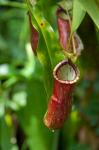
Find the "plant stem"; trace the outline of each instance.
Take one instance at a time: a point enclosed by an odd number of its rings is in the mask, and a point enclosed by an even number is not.
[[[54,137],[52,146],[52,150],[57,150],[58,148],[58,142],[59,138],[60,130],[56,131],[55,130]]]

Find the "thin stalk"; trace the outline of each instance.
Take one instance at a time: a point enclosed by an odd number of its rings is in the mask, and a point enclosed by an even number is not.
[[[73,36],[72,35],[72,39],[73,47],[73,53],[76,54],[76,50],[75,43]]]
[[[55,130],[54,137],[52,146],[52,150],[57,150],[58,148],[58,144],[59,138],[60,130],[56,131]],[[53,132],[54,132],[54,131],[53,130]]]
[[[73,53],[76,54],[76,51],[75,44],[72,31],[71,30],[69,41],[68,48],[69,48],[71,43],[70,43],[72,39],[73,47]],[[68,12],[67,10],[68,19],[69,18],[70,27],[71,29],[72,25],[70,17]]]

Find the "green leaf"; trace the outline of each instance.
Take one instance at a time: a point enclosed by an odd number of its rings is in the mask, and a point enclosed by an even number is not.
[[[66,122],[65,121],[64,127],[62,131],[62,133],[64,141],[64,150],[68,150],[66,149],[71,150],[74,148],[70,149],[68,148],[74,144],[72,143],[76,140],[75,139],[74,137],[77,132],[78,128],[80,124],[80,117],[78,117],[78,112],[75,110],[71,112],[70,116]],[[74,150],[76,150],[75,148]]]
[[[99,7],[98,2],[97,4],[95,0],[79,0],[80,4],[81,4],[85,11],[87,11],[87,12],[94,22],[98,28],[99,30]]]
[[[0,118],[4,115],[5,111],[5,109],[4,102],[2,98],[0,98]]]
[[[0,67],[0,78],[9,77],[15,74],[15,71],[14,67],[8,64],[1,64]]]
[[[55,66],[55,53],[56,53],[58,48],[57,47],[58,44],[56,44],[56,39],[55,34],[52,28],[45,18],[44,17],[43,15],[38,8],[34,8],[36,9],[33,9],[33,15],[38,25],[43,37],[47,50],[51,64],[52,68]]]
[[[51,94],[53,83],[53,69],[56,64],[61,60],[64,58],[64,57],[61,51],[60,52],[60,48],[58,40],[56,37],[55,33],[50,25],[44,17],[44,15],[43,15],[38,7],[32,8],[28,2],[27,2],[30,13],[31,11],[32,17],[32,23],[37,30],[38,30],[39,34],[39,42],[37,50],[37,55],[40,61],[43,66],[45,76],[44,74],[44,83],[46,91],[46,92],[48,96],[48,98]],[[57,53],[59,53],[60,57],[57,57]]]
[[[11,2],[7,0],[0,0],[0,6],[8,6],[6,7],[10,6],[8,7],[14,7],[24,9],[26,9],[26,5],[23,3],[15,2]]]
[[[22,128],[24,131],[27,137],[26,142],[26,144],[28,144],[30,150],[52,150],[52,147],[57,147],[57,140],[58,136],[57,135],[53,133],[44,126],[43,120],[44,114],[46,110],[47,102],[47,98],[43,81],[38,78],[35,78],[35,74],[37,74],[42,76],[44,75],[40,73],[40,70],[38,70],[40,66],[39,67],[37,62],[36,64],[35,62],[34,67],[36,69],[34,73],[33,71],[31,78],[30,77],[27,81],[27,103],[25,107],[21,109],[17,112],[20,124],[21,124]],[[54,150],[56,150],[55,148]],[[56,141],[53,141],[54,140]]]
[[[66,11],[67,11],[71,10],[73,6],[73,2],[70,0],[66,0],[68,1],[61,1],[57,4]]]
[[[72,33],[75,32],[81,23],[86,13],[86,11],[84,11],[84,10],[80,3],[79,4],[79,0],[74,0],[73,5],[73,15],[72,28]]]
[[[4,118],[2,119],[0,119],[0,132],[1,136],[0,141],[0,145],[2,150],[11,150],[12,146],[11,141],[12,131],[11,127],[8,127],[4,120]]]
[[[27,100],[27,104],[25,108],[21,109],[18,113],[19,120],[21,125],[24,130],[27,137],[27,143],[29,147],[30,150],[51,150],[53,142],[54,133],[53,133],[44,126],[43,122],[43,118],[46,107],[47,102],[46,99],[46,93],[44,87],[43,82],[32,78],[27,83],[27,95],[28,93]]]

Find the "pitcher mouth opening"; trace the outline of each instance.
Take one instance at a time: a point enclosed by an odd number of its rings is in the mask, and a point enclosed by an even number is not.
[[[73,84],[77,82],[79,78],[80,74],[80,73],[77,67],[73,64],[71,60],[64,60],[62,61],[56,65],[53,71],[54,78],[59,82],[65,84]]]

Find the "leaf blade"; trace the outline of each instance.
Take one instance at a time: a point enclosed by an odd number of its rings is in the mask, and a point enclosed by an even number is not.
[[[88,1],[84,0],[79,0],[80,4],[82,5],[85,10],[86,12],[87,10],[87,12],[94,22],[98,28],[99,30],[99,7],[97,3],[95,2],[97,1],[91,0],[86,0]]]
[[[55,32],[54,31],[43,15],[38,7],[36,5],[33,9],[28,2],[27,0],[27,2],[28,8],[31,14],[32,18],[32,23],[38,31],[39,33],[39,41],[37,51],[37,55],[39,60],[43,66],[44,72],[45,73],[44,78],[44,82],[46,90],[48,94],[48,99],[51,94],[53,82],[53,69],[54,67],[57,63],[58,62],[63,59],[63,55],[61,50],[60,52],[60,48],[59,43],[55,35]],[[62,57],[57,58],[57,53],[59,53]]]
[[[74,0],[73,5],[73,16],[72,27],[71,31],[72,33],[75,32],[81,23],[86,13],[86,11],[84,11],[83,7],[81,5],[78,0]]]

